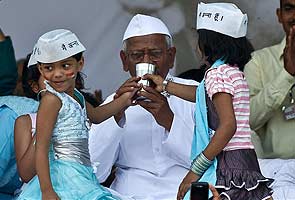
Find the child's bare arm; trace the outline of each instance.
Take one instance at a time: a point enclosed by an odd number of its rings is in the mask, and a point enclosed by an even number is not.
[[[204,155],[210,160],[213,160],[224,148],[236,132],[236,122],[231,95],[226,93],[216,93],[213,97],[213,102],[219,117],[219,125],[216,131],[209,144],[204,151]]]
[[[17,164],[18,171],[21,178],[24,182],[28,182],[36,175],[35,162],[35,147],[34,145],[35,135],[32,139],[32,124],[29,115],[25,115],[17,118],[15,123],[14,134],[15,153]]]
[[[61,103],[59,99],[54,94],[46,93],[42,98],[41,102],[39,106],[37,117],[36,138],[36,169],[40,184],[41,192],[42,190],[42,195],[50,194],[54,193],[52,185],[50,178],[49,165],[48,155],[50,144],[53,129],[55,125],[57,119],[58,113],[61,107]]]
[[[99,123],[113,116],[122,110],[131,105],[132,105],[132,98],[137,90],[135,88],[133,92],[127,92],[114,99],[114,100],[106,104],[99,106],[95,108],[88,103],[86,102],[88,116],[92,123]]]
[[[177,96],[188,101],[195,102],[196,92],[196,86],[181,84],[170,81],[168,81],[166,86],[165,89],[169,94]],[[159,92],[163,92],[164,88],[163,82],[164,80],[161,76],[157,75],[147,74],[142,77],[145,79],[149,79],[153,81],[156,85],[155,89]]]
[[[219,125],[215,133],[210,142],[206,148],[203,153],[207,159],[212,160],[220,153],[234,135],[236,130],[236,121],[233,108],[232,99],[232,95],[225,93],[216,93],[213,97],[213,102],[219,117]],[[179,188],[177,199],[178,200],[182,199],[190,187],[190,186],[193,181],[197,181],[200,177],[200,175],[196,175],[191,169],[183,180]]]

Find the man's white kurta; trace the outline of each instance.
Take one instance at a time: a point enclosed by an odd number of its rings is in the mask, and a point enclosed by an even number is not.
[[[174,114],[173,121],[170,132],[158,124],[152,115],[140,106],[129,107],[125,112],[126,117],[121,126],[123,127],[118,126],[113,117],[100,124],[92,125],[90,133],[89,144],[90,153],[92,162],[99,162],[96,175],[100,182],[104,181],[110,173],[113,164],[118,167],[116,174],[116,178],[110,188],[124,195],[135,199],[162,200],[166,200],[176,199],[176,195],[180,184],[190,167],[191,161],[190,162],[191,147],[195,123],[194,116],[195,104],[171,95],[168,99],[169,106]],[[174,82],[185,83],[183,84],[197,85],[195,81],[174,78]],[[105,101],[107,102],[113,99],[112,95]]]

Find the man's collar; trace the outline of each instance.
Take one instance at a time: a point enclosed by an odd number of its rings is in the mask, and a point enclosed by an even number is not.
[[[169,73],[168,72],[165,78],[166,80],[170,78],[173,78],[173,76]]]

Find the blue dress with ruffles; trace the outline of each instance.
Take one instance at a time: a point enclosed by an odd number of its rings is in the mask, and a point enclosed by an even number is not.
[[[61,199],[70,200],[78,199],[93,200],[115,200],[116,198],[107,190],[100,185],[95,175],[91,166],[88,148],[88,136],[89,124],[87,118],[85,100],[79,91],[75,89],[75,96],[80,100],[81,105],[74,99],[66,93],[60,93],[56,91],[46,82],[46,90],[57,96],[62,101],[62,106],[58,114],[57,121],[54,128],[51,140],[51,146],[49,152],[49,164],[51,180],[54,190]],[[38,176],[35,176],[26,186],[18,199],[23,200],[34,200],[41,199],[42,195],[39,183]]]

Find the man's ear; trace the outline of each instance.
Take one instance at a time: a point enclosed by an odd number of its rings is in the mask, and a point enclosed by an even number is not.
[[[173,68],[176,54],[176,48],[174,47],[172,47],[168,49],[167,52],[167,59],[168,63],[167,63],[170,68]]]
[[[124,71],[127,72],[129,71],[128,64],[128,58],[125,52],[126,51],[121,50],[120,53],[120,57],[122,62],[123,68]]]
[[[277,7],[276,12],[279,23],[282,23],[281,14],[281,10],[282,9],[278,8]]]

